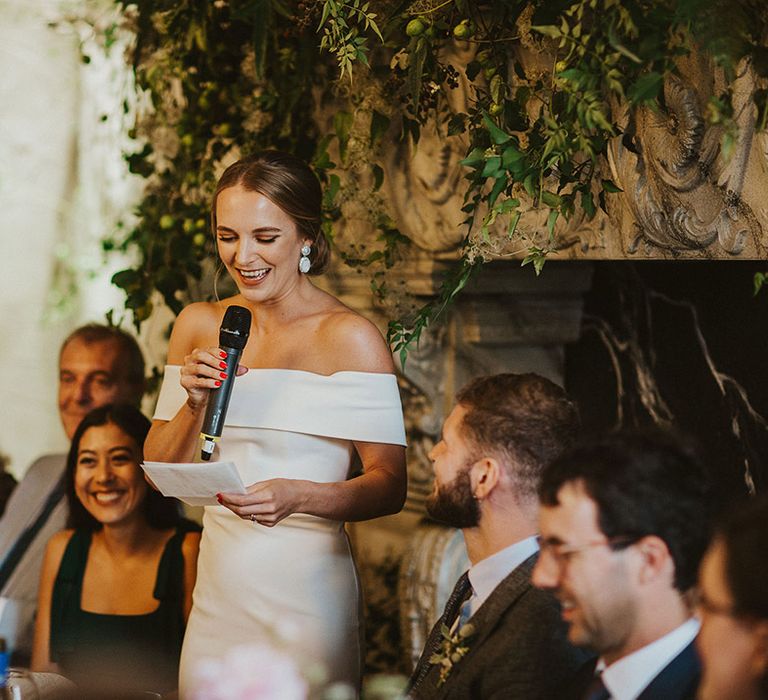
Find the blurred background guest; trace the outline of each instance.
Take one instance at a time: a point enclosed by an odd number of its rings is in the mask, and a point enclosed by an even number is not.
[[[17,665],[27,665],[31,653],[34,617],[42,562],[47,540],[65,526],[67,514],[63,479],[66,457],[65,453],[42,456],[30,466],[13,492],[0,519],[0,636],[6,639]],[[136,339],[118,328],[95,324],[89,324],[78,328],[67,337],[62,345],[59,357],[58,405],[61,422],[67,438],[71,439],[81,419],[92,409],[114,402],[126,402],[139,406],[144,390],[144,360]]]
[[[762,700],[768,698],[768,564],[768,500],[764,497],[741,507],[723,522],[703,559],[699,580],[699,611],[702,629],[696,642],[704,665],[699,700]]]
[[[88,414],[75,432],[66,465],[65,486],[70,511],[67,529],[53,536],[46,550],[41,579],[32,662],[33,671],[58,671],[88,690],[103,689],[109,693],[143,690],[165,693],[176,688],[180,650],[194,586],[199,540],[194,524],[181,518],[179,504],[148,487],[140,467],[143,444],[151,423],[137,409],[128,405],[107,405]]]
[[[582,682],[573,683],[574,696],[587,700],[693,700],[700,680],[700,663],[693,643],[700,625],[691,612],[687,596],[696,581],[696,573],[709,538],[709,484],[707,472],[691,449],[664,432],[635,433],[627,431],[586,442],[554,460],[544,471],[540,491],[540,555],[532,576],[534,584],[555,594],[561,603],[571,642],[599,653],[599,659],[583,668]]]

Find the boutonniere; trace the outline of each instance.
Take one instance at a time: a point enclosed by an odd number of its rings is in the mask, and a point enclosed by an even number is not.
[[[440,666],[440,673],[437,685],[441,686],[447,679],[453,668],[470,650],[467,641],[475,632],[474,626],[469,622],[458,627],[453,633],[445,624],[441,625],[441,634],[442,638],[438,651],[432,654],[429,660],[431,664]]]

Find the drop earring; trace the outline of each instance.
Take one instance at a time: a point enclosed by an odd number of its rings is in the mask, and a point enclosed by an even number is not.
[[[311,247],[306,244],[301,247],[301,257],[299,263],[299,271],[305,274],[308,273],[311,267],[311,262],[309,258],[309,255],[311,251]]]

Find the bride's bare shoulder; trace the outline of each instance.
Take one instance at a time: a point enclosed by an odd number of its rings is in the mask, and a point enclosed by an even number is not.
[[[216,345],[218,329],[230,300],[224,300],[217,302],[198,302],[187,305],[180,313],[174,323],[169,344],[168,360],[171,365],[183,362],[183,358],[194,348],[212,346]]]
[[[334,371],[361,371],[387,373],[394,373],[394,365],[389,347],[378,328],[369,320],[345,306],[341,305],[326,315],[320,327],[321,339],[330,356],[334,358]]]

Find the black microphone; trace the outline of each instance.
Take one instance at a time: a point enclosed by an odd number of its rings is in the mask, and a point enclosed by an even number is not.
[[[251,323],[251,312],[246,308],[236,305],[231,305],[227,309],[220,328],[219,339],[219,346],[226,354],[226,369],[221,370],[227,374],[227,378],[223,380],[221,386],[211,392],[206,410],[201,433],[202,442],[201,453],[202,460],[209,461],[214,450],[215,443],[220,438],[222,431],[239,361],[248,339]]]

